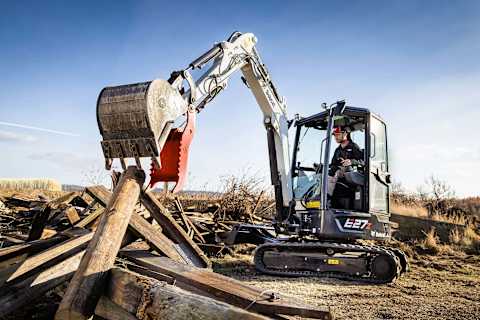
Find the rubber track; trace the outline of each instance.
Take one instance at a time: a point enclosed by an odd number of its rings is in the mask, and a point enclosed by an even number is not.
[[[398,278],[402,272],[402,264],[398,256],[391,250],[383,247],[377,246],[323,242],[308,242],[304,243],[288,243],[266,244],[260,245],[256,250],[254,256],[254,261],[256,269],[263,273],[278,276],[288,276],[293,277],[312,276],[324,278],[332,278],[351,281],[357,281],[376,284],[381,284],[394,282]],[[303,249],[309,249],[308,252],[314,252],[318,249],[325,250],[329,248],[337,252],[347,252],[368,253],[372,255],[371,262],[374,256],[383,255],[387,256],[396,266],[395,271],[386,279],[377,279],[370,271],[368,275],[362,275],[348,274],[336,272],[322,272],[295,270],[290,269],[285,271],[274,269],[269,269],[263,262],[263,255],[266,251],[277,248],[282,248],[284,252],[289,250],[293,253],[297,253]],[[371,265],[369,265],[367,270],[372,270]]]

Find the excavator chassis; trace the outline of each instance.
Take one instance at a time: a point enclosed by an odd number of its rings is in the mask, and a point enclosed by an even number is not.
[[[255,268],[262,273],[278,276],[294,277],[311,276],[363,282],[377,284],[381,284],[393,282],[404,272],[408,271],[408,264],[405,254],[400,250],[394,250],[378,246],[371,246],[354,244],[323,242],[288,242],[284,243],[268,243],[258,246],[254,255]]]
[[[296,212],[296,219],[299,223],[298,228],[290,230],[290,235],[284,236],[277,234],[266,234],[264,226],[246,225],[242,224],[233,229],[229,238],[229,243],[249,242],[259,244],[254,255],[255,267],[259,272],[277,276],[295,277],[306,276],[333,278],[379,284],[392,282],[409,269],[407,257],[403,251],[397,248],[383,247],[379,245],[362,245],[357,240],[369,240],[384,241],[390,239],[390,226],[388,216],[381,214],[332,209],[326,210],[323,215],[323,223],[320,223],[318,209],[310,209]],[[287,223],[291,227],[295,223]]]

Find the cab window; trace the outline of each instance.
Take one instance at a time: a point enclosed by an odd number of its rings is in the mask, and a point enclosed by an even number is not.
[[[389,186],[383,178],[382,180],[383,173],[388,172],[387,145],[385,124],[372,116],[370,126],[370,180],[369,178],[370,209],[374,211],[388,212]]]

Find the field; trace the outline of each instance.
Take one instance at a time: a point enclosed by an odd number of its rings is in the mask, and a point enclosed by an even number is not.
[[[480,313],[480,255],[468,255],[457,252],[452,255],[423,255],[410,259],[411,271],[392,284],[386,285],[370,285],[341,281],[332,279],[290,278],[279,278],[262,275],[255,272],[250,255],[241,255],[215,260],[215,271],[228,275],[265,290],[271,290],[302,299],[306,302],[317,305],[330,306],[338,319],[479,319]]]

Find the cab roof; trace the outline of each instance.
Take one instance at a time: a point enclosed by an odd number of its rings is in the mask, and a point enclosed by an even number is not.
[[[378,115],[372,112],[366,108],[361,108],[350,106],[346,106],[343,115],[355,117],[364,117],[372,115],[379,119],[380,121],[384,122],[384,120]],[[296,123],[297,126],[301,126],[306,124],[315,123],[319,124],[327,119],[328,115],[328,109],[321,112],[304,118],[300,118]]]

